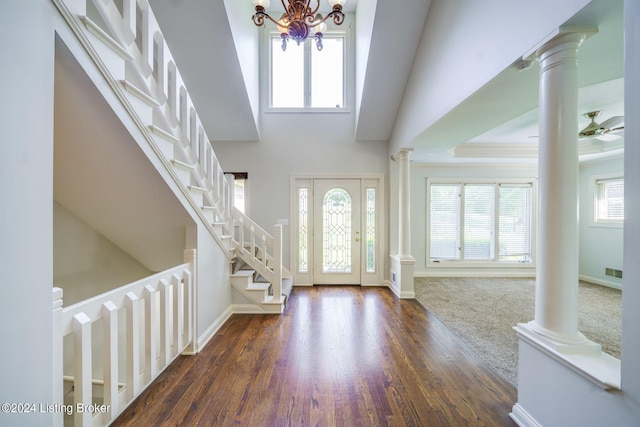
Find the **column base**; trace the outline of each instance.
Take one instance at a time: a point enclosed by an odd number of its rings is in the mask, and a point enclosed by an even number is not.
[[[602,352],[601,345],[589,340],[579,333],[580,338],[574,340],[563,338],[537,325],[534,320],[528,323],[521,323],[514,327],[519,339],[525,342],[559,362],[584,378],[604,389],[620,389],[620,360]]]
[[[415,299],[414,282],[414,269],[415,259],[409,255],[391,255],[391,267],[390,288],[400,299]]]

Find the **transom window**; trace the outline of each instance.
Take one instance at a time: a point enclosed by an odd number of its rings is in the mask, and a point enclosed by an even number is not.
[[[299,45],[293,42],[288,43],[286,51],[282,51],[282,41],[279,34],[272,34],[270,41],[271,64],[270,81],[270,108],[293,109],[341,109],[345,107],[345,90],[344,86],[345,64],[345,33],[331,33],[323,35],[323,49],[319,52],[313,43],[306,42]]]
[[[430,183],[428,187],[429,213],[428,244],[431,262],[452,261],[519,262],[527,263],[532,261],[532,183]]]

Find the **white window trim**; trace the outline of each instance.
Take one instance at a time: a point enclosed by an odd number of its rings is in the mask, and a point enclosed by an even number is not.
[[[272,107],[272,55],[273,43],[271,43],[273,38],[280,38],[280,34],[276,31],[267,31],[265,39],[267,57],[265,62],[267,69],[266,87],[263,93],[265,94],[264,109],[264,113],[303,113],[344,114],[352,112],[349,104],[351,90],[348,77],[351,64],[349,58],[353,58],[350,38],[347,30],[329,30],[324,33],[324,38],[337,37],[344,37],[343,62],[343,107],[339,108],[320,108],[308,107],[294,108]],[[311,49],[315,49],[315,40],[307,40],[305,43],[307,48]],[[309,63],[305,59],[305,73],[308,73]],[[287,43],[294,43],[291,39]]]
[[[470,267],[493,268],[497,267],[504,268],[512,268],[535,267],[536,263],[537,193],[537,180],[533,178],[499,178],[495,179],[487,178],[475,178],[462,180],[458,178],[427,178],[426,182],[425,231],[425,262],[427,267],[432,268]],[[532,189],[531,200],[532,207],[531,218],[531,262],[521,262],[490,260],[432,260],[430,252],[431,251],[430,238],[430,197],[432,184],[502,184],[507,185],[512,184],[519,185],[530,184]]]
[[[624,179],[624,172],[613,172],[610,173],[594,175],[590,176],[589,183],[589,197],[592,202],[590,205],[590,213],[589,224],[591,227],[614,228],[623,228],[624,224],[624,220],[598,220],[596,217],[598,200],[597,197],[597,182],[603,180]]]

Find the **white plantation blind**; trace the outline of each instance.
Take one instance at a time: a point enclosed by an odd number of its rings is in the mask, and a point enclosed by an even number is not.
[[[471,260],[487,260],[494,259],[494,239],[495,217],[495,185],[491,184],[468,184],[464,186],[464,238],[463,242],[464,252],[464,259]]]
[[[532,197],[532,187],[530,184],[524,185],[505,185],[501,185],[499,189],[499,261],[510,261],[527,262],[531,260],[531,233]]]
[[[596,181],[596,221],[607,222],[622,222],[624,218],[624,178],[614,178],[612,179],[604,179]]]
[[[456,184],[435,184],[430,186],[430,253],[432,259],[446,259],[455,260],[460,259],[460,185]]]
[[[430,259],[437,262],[447,260],[498,262],[532,262],[533,183],[493,183],[429,183],[429,237]]]

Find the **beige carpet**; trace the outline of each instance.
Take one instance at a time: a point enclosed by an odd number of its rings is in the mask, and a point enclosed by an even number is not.
[[[415,278],[416,299],[426,308],[463,340],[499,374],[517,388],[517,357],[518,341],[513,326],[533,320],[534,316],[535,279],[507,278]],[[615,357],[620,358],[621,304],[621,291],[580,281],[579,292],[579,330],[589,339],[602,345],[603,351]]]

